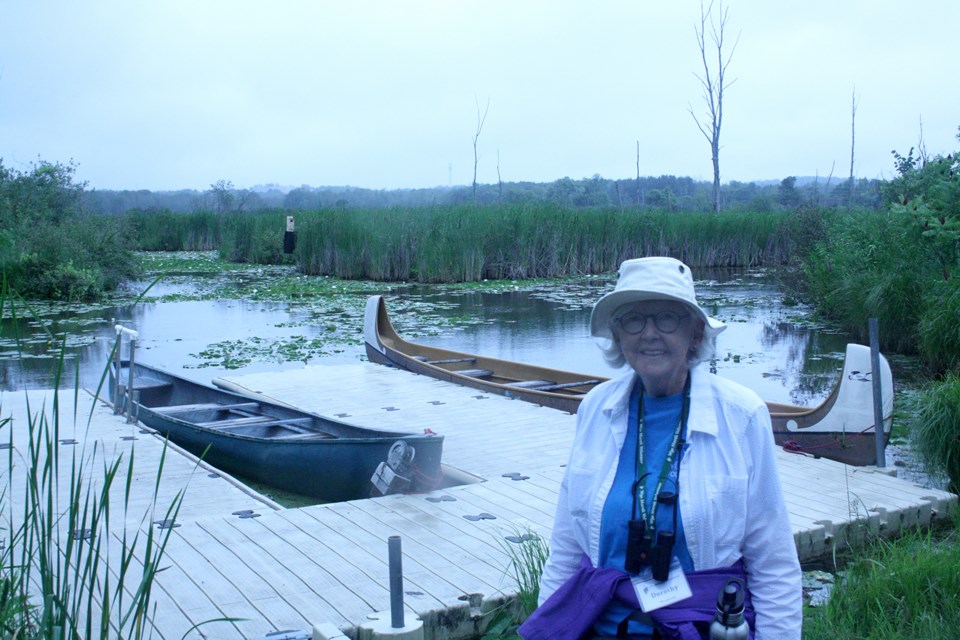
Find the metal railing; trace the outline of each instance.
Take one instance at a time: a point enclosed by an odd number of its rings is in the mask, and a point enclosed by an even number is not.
[[[136,347],[139,333],[116,323],[115,328],[117,339],[115,353],[115,378],[114,401],[114,414],[126,413],[127,422],[133,423],[137,420],[134,410],[135,395],[134,386],[134,375]],[[122,384],[121,380],[122,364],[121,353],[124,334],[129,337],[128,382],[126,388],[126,393],[122,393]]]

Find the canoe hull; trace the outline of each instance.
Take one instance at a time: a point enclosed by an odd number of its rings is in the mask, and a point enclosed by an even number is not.
[[[410,490],[429,490],[441,477],[442,436],[402,433],[366,428],[192,382],[150,367],[135,365],[134,391],[139,395],[133,409],[139,421],[217,468],[282,490],[312,497],[324,502],[334,502],[371,497],[371,478],[397,441],[413,447],[418,482]],[[110,399],[115,403],[117,387],[114,370],[111,366]],[[124,397],[129,369],[121,369],[120,394]],[[257,406],[231,413],[211,406]]]
[[[382,296],[372,296],[367,303],[364,322],[365,348],[369,360],[490,393],[518,399],[575,414],[582,399],[589,390],[606,379],[427,346],[403,340],[393,327]],[[869,347],[849,343],[841,377],[829,397],[819,407],[809,408],[769,402],[774,438],[777,444],[789,450],[860,466],[876,463],[876,441],[873,412],[873,388]],[[887,444],[893,411],[893,387],[891,370],[885,358],[880,355],[880,368],[883,427],[883,446]],[[516,384],[532,380],[551,382],[558,388],[551,390],[525,388]],[[481,377],[476,372],[492,373]],[[474,372],[468,376],[457,371]]]

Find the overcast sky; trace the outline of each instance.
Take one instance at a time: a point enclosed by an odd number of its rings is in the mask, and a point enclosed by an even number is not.
[[[495,0],[295,1],[193,0],[105,1],[0,0],[0,156],[6,166],[24,170],[34,160],[78,163],[77,177],[100,189],[204,189],[221,178],[243,188],[269,183],[399,188],[468,184],[473,180],[473,142],[479,113],[490,106],[478,142],[480,183],[524,180],[545,182],[564,177],[635,177],[639,141],[641,175],[674,174],[712,180],[709,146],[687,110],[704,113],[698,73],[703,73],[693,27],[701,11],[697,0]],[[905,152],[919,141],[921,118],[927,151],[942,154],[959,149],[960,101],[956,48],[960,11],[959,0],[809,0],[805,2],[729,0],[728,43],[740,38],[728,72],[734,82],[725,96],[721,157],[722,182],[850,174],[851,94],[857,95],[855,172],[858,177],[891,177],[891,149]]]

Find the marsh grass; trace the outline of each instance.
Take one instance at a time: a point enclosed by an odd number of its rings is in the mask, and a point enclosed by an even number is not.
[[[948,490],[956,493],[960,491],[960,371],[953,371],[938,382],[931,383],[921,395],[919,402],[919,415],[913,427],[915,442],[925,462],[933,471],[946,473],[949,480]]]
[[[136,209],[126,212],[123,217],[132,229],[140,249],[147,251],[206,251],[219,249],[222,241],[222,228],[224,217],[209,211],[199,211],[192,213],[176,213],[169,210],[141,210]]]
[[[922,308],[923,312],[918,325],[919,350],[929,368],[938,372],[960,370],[960,299],[960,278],[955,276],[948,280],[932,280],[923,297]]]
[[[569,209],[553,205],[520,205],[496,207],[477,207],[464,205],[398,209],[320,211],[299,215],[297,261],[304,273],[379,280],[412,280],[424,282],[457,282],[566,276],[614,271],[624,259],[649,255],[671,255],[686,261],[692,268],[771,265],[787,261],[792,245],[789,217],[783,214],[730,212],[710,214],[594,209]]]
[[[912,531],[893,540],[877,538],[849,564],[839,578],[825,607],[805,610],[803,637],[807,640],[885,640],[893,638],[912,638],[930,640],[955,640],[960,624],[960,543],[956,518],[950,527],[938,530],[930,529]]]
[[[296,214],[297,247],[293,257],[282,253],[287,210],[271,210],[234,214],[150,212],[131,212],[127,215],[143,250],[216,250],[228,261],[256,264],[284,264],[294,260],[302,273],[381,281],[414,281],[436,283],[571,276],[615,271],[623,259],[651,255],[673,255],[695,268],[773,266],[788,261],[802,232],[801,225],[787,213],[765,212],[682,213],[656,210],[576,209],[553,204],[519,204],[498,206],[456,205],[359,209],[332,208]]]
[[[0,498],[0,517],[4,537],[0,553],[0,632],[4,637],[22,639],[69,640],[101,638],[140,639],[152,635],[152,587],[173,528],[157,532],[150,522],[157,520],[175,521],[184,497],[181,489],[166,507],[157,503],[167,448],[162,452],[153,483],[153,502],[146,514],[133,513],[132,494],[136,451],[112,457],[97,444],[76,448],[62,446],[77,424],[89,426],[96,404],[92,404],[89,416],[78,415],[79,378],[74,378],[72,403],[62,407],[60,394],[54,394],[51,404],[35,407],[27,396],[26,429],[15,432],[11,417],[0,422],[0,431],[7,429],[7,461]],[[55,389],[64,377],[65,337],[57,364]],[[0,291],[0,308],[9,305],[15,317],[17,312],[5,290]]]

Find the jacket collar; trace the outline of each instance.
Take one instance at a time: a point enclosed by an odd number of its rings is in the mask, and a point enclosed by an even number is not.
[[[718,432],[718,424],[714,406],[713,374],[702,364],[690,370],[691,384],[690,413],[688,423],[688,431],[698,431],[715,437]],[[631,391],[638,377],[632,369],[626,373],[610,381],[612,388],[601,409],[611,419],[615,432],[625,431]]]

